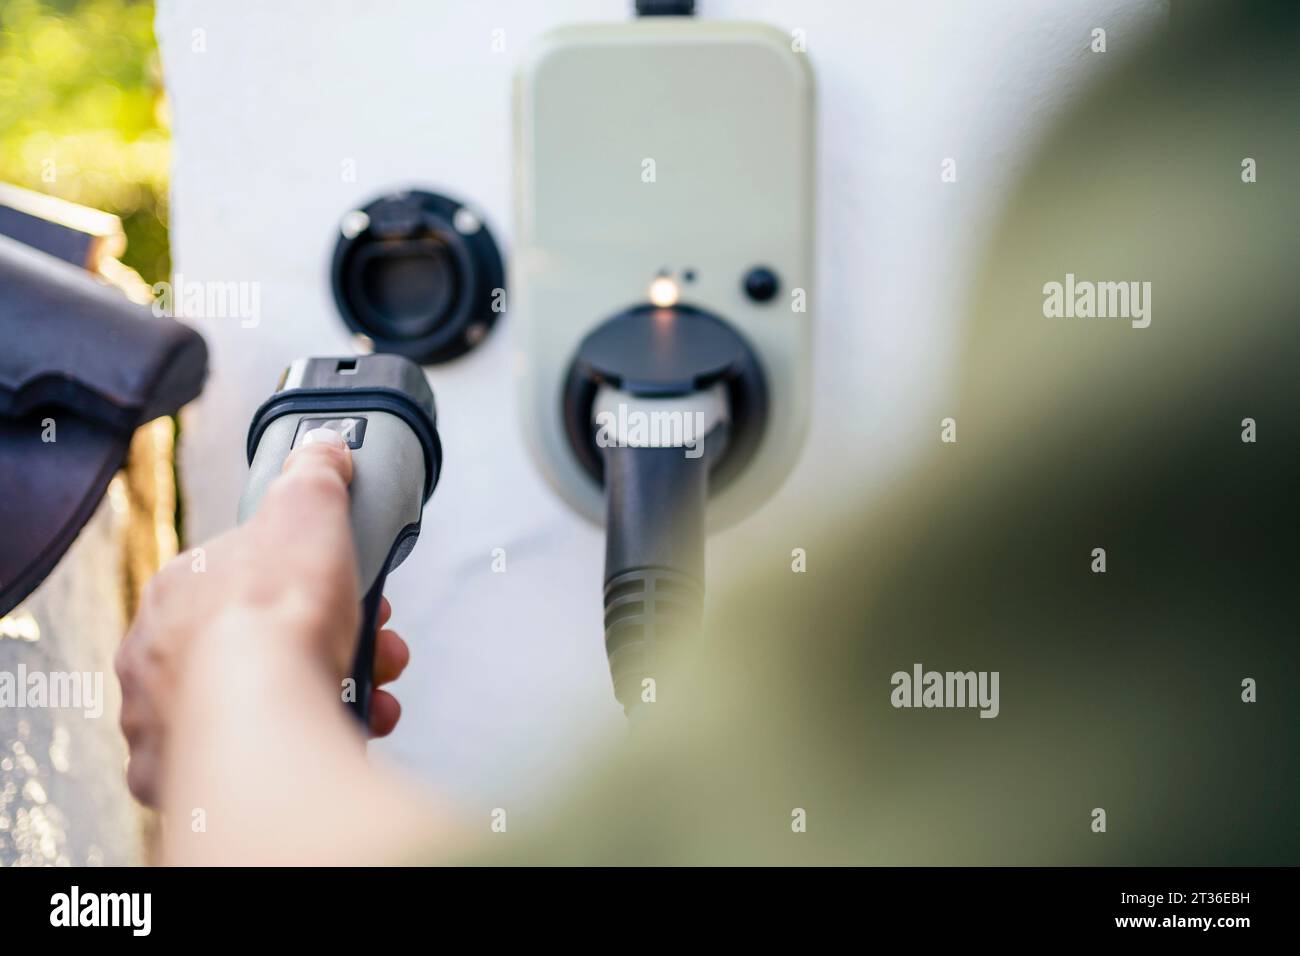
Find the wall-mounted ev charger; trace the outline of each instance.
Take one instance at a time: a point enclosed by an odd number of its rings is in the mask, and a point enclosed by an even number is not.
[[[777,488],[794,465],[808,420],[814,204],[814,83],[806,57],[783,32],[761,24],[704,21],[684,16],[644,16],[631,22],[564,27],[544,36],[525,58],[516,85],[516,250],[511,266],[512,312],[520,358],[519,400],[531,451],[552,487],[582,515],[607,525],[606,639],[617,696],[630,714],[661,651],[696,626],[702,601],[704,533],[735,523],[755,511]]]

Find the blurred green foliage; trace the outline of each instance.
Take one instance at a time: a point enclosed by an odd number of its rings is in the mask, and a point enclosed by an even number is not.
[[[170,269],[167,238],[167,184],[169,160],[167,109],[153,27],[154,3],[148,0],[0,0],[0,180],[117,214],[124,222],[129,244],[123,260],[151,283],[168,278]]]

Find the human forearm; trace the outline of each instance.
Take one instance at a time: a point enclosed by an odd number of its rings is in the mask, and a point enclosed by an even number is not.
[[[429,802],[396,774],[367,760],[362,733],[339,702],[338,683],[319,663],[299,653],[296,642],[276,640],[274,634],[301,631],[302,622],[286,621],[268,631],[266,609],[258,611],[254,628],[248,615],[234,609],[223,613],[195,645],[180,687],[176,717],[169,743],[161,802],[166,826],[165,861],[174,864],[323,864],[343,862],[383,863],[400,861],[405,848],[433,827]]]

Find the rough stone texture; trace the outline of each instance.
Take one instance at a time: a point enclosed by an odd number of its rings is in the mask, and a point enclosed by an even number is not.
[[[122,557],[128,514],[120,475],[95,515],[48,580],[6,618],[0,633],[0,673],[17,674],[21,665],[29,673],[76,672],[93,674],[102,694],[102,714],[90,717],[83,710],[55,708],[0,708],[0,865],[121,865],[140,862],[141,817],[126,789],[124,777],[125,745],[116,723],[121,695],[112,671],[112,657],[126,623]]]
[[[171,420],[161,419],[136,431],[127,468],[115,477],[103,502],[49,578],[25,601],[0,621],[0,680],[25,674],[79,673],[94,698],[81,697],[82,708],[0,706],[0,865],[130,865],[144,861],[147,814],[132,800],[125,783],[126,746],[119,729],[120,689],[113,670],[113,656],[125,631],[143,580],[174,550],[173,516],[174,486],[171,465],[173,428]]]

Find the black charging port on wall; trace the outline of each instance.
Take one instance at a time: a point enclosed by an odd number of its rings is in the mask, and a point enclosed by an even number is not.
[[[376,351],[396,353],[426,365],[449,361],[470,350],[485,338],[504,308],[505,271],[499,248],[483,219],[460,202],[438,193],[411,191],[382,197],[344,216],[332,263],[332,290],[342,318],[353,332],[365,337]]]

